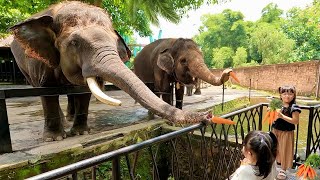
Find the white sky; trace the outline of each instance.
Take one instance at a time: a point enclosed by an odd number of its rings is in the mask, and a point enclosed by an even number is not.
[[[261,17],[261,13],[262,9],[270,3],[274,3],[278,5],[278,7],[286,12],[293,7],[299,7],[304,8],[308,5],[312,4],[313,0],[231,0],[230,2],[217,5],[204,5],[195,11],[190,11],[186,17],[182,18],[179,24],[172,24],[161,18],[160,19],[160,27],[151,26],[151,28],[153,31],[153,38],[158,39],[158,34],[160,29],[162,29],[162,38],[177,38],[181,37],[186,38],[191,38],[198,33],[198,28],[200,27],[201,23],[200,19],[201,15],[210,13],[211,14],[221,13],[225,9],[230,9],[234,11],[241,11],[245,18],[245,20],[256,21]],[[148,44],[150,43],[149,38],[141,38],[136,34],[137,43]]]

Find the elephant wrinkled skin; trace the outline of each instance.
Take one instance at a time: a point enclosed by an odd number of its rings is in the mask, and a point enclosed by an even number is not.
[[[95,96],[104,99],[109,98],[99,90],[96,81],[102,82],[107,81],[112,83],[126,92],[143,106],[158,115],[176,122],[197,122],[205,120],[207,115],[202,113],[186,112],[172,107],[164,102],[156,96],[125,66],[123,62],[130,58],[130,51],[122,39],[113,28],[108,14],[100,8],[79,2],[75,1],[68,1],[51,6],[47,9],[32,16],[28,19],[10,28],[14,35],[14,40],[11,45],[11,49],[18,65],[30,84],[37,87],[45,87],[75,85],[88,85]],[[41,98],[44,111],[45,121],[43,138],[47,141],[60,140],[66,137],[63,125],[64,116],[60,108],[58,96],[45,96]],[[92,94],[81,94],[77,95],[68,95],[68,101],[67,118],[74,121],[71,131],[72,134],[86,134],[89,130],[87,123],[89,101]],[[120,102],[109,97],[110,104],[120,104]]]
[[[229,73],[233,70],[229,69],[225,69],[220,77],[217,77],[212,74],[204,62],[203,56],[197,45],[193,40],[180,38],[178,39],[169,38],[167,39],[160,39],[144,47],[135,58],[134,63],[134,70],[136,75],[145,83],[150,85],[151,90],[158,95],[162,95],[163,100],[169,104],[173,104],[171,96],[172,92],[173,84],[175,84],[176,107],[182,109],[183,102],[184,86],[193,84],[196,85],[199,79],[200,79],[216,86],[221,85],[229,79]]]

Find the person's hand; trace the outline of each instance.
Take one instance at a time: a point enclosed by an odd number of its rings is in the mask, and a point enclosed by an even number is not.
[[[277,113],[277,118],[282,118],[283,119],[284,118],[284,114],[281,113],[281,110],[277,110],[279,109],[275,110],[279,113]]]

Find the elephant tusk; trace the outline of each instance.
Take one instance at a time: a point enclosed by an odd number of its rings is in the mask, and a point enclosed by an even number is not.
[[[102,91],[99,87],[99,86],[95,78],[93,77],[88,77],[90,78],[86,78],[87,82],[88,85],[90,90],[95,97],[100,101],[106,104],[112,105],[115,106],[119,106],[121,105],[121,101],[110,97],[108,96],[104,93]]]

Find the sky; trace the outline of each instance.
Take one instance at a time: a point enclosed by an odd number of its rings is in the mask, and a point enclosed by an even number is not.
[[[198,33],[198,30],[201,25],[200,17],[204,14],[216,14],[221,12],[226,9],[230,9],[234,11],[240,11],[245,16],[244,20],[257,21],[261,16],[261,10],[265,7],[270,3],[274,3],[278,5],[278,7],[286,12],[293,7],[297,7],[304,8],[308,5],[312,4],[313,0],[232,0],[226,3],[222,3],[218,5],[203,5],[198,9],[194,11],[189,11],[187,16],[181,19],[180,24],[174,24],[160,18],[160,27],[151,26],[153,33],[153,38],[158,39],[159,30],[162,29],[161,38],[177,38],[181,37],[186,38],[191,38]],[[137,43],[145,44],[149,44],[150,42],[149,38],[141,38],[137,35],[134,36],[137,38]]]

